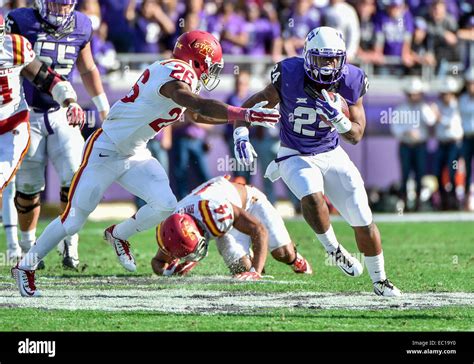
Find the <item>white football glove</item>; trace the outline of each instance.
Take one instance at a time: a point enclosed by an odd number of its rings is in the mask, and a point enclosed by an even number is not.
[[[234,130],[233,136],[234,138],[234,153],[235,157],[239,163],[246,166],[250,166],[254,161],[255,157],[257,157],[257,154],[254,149],[249,140],[249,130],[245,127],[239,127]]]
[[[280,118],[280,114],[278,110],[274,108],[264,108],[264,106],[268,104],[268,101],[263,101],[256,104],[252,108],[247,109],[245,117],[247,122],[252,126],[261,126],[267,128],[274,128],[276,124]]]
[[[339,94],[335,94],[334,100],[332,100],[327,91],[323,88],[322,93],[324,100],[316,99],[315,103],[316,107],[316,113],[325,119],[326,119],[326,123],[332,125],[336,129],[338,133],[343,134],[351,130],[352,124],[350,120],[346,117],[342,111],[342,106],[341,97]]]

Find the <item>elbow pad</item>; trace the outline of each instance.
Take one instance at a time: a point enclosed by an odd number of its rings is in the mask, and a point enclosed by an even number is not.
[[[63,106],[64,101],[69,98],[73,99],[75,101],[77,100],[77,96],[74,90],[68,81],[62,76],[57,73],[52,69],[43,63],[40,69],[32,82],[36,88],[43,92],[51,94],[54,100]]]

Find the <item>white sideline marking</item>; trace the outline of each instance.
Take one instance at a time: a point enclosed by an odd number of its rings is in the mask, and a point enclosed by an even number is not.
[[[119,289],[109,290],[83,289],[47,290],[43,291],[44,297],[36,298],[25,298],[19,297],[18,291],[11,289],[5,290],[0,290],[0,307],[17,308],[29,308],[79,310],[122,311],[150,311],[166,313],[194,313],[207,315],[233,313],[246,313],[250,314],[259,313],[273,309],[312,309],[319,310],[330,309],[375,310],[395,309],[399,310],[414,309],[422,309],[451,306],[472,306],[474,302],[474,293],[455,292],[451,293],[409,293],[399,298],[389,298],[378,297],[371,293],[298,292],[288,293],[242,292],[183,289]]]

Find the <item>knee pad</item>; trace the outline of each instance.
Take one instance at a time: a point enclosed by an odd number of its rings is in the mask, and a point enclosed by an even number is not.
[[[70,188],[71,187],[61,187],[60,194],[60,201],[64,203],[67,203],[68,201],[68,196]]]
[[[28,194],[27,194],[17,191],[14,200],[15,206],[19,214],[26,214],[30,212],[36,208],[40,206],[40,193]],[[20,199],[30,201],[26,204],[23,204],[25,203],[19,201],[19,197]],[[37,199],[36,203],[34,201]]]

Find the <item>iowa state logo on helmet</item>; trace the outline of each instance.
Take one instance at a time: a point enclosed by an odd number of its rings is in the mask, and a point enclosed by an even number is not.
[[[198,41],[194,43],[193,47],[199,49],[199,53],[204,56],[209,56],[212,58],[214,55],[214,51],[213,47],[209,42],[205,41]]]

